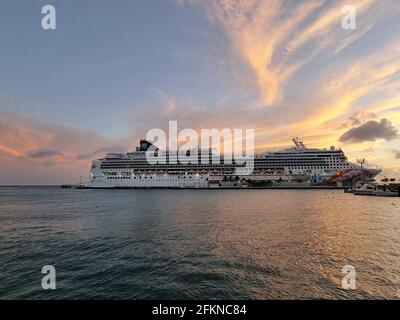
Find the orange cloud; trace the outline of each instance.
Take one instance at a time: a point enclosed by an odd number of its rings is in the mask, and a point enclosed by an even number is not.
[[[124,144],[129,149],[129,142],[134,143],[128,139],[119,142],[111,141],[91,132],[77,129],[54,125],[14,113],[0,113],[0,184],[31,183],[62,183],[79,181],[79,176],[88,176],[91,158],[78,159],[80,154],[91,152],[108,146]],[[92,158],[97,155],[93,153]],[[105,151],[98,154],[104,154]]]
[[[363,22],[355,31],[344,33],[341,27],[341,20],[343,16],[341,9],[348,1],[328,1],[318,0],[293,3],[288,7],[284,1],[277,0],[265,1],[256,0],[240,1],[223,0],[219,1],[189,1],[202,5],[207,11],[209,18],[223,27],[231,40],[234,53],[246,61],[251,69],[255,76],[255,84],[259,89],[262,105],[272,105],[283,100],[283,89],[295,73],[303,66],[310,62],[325,49],[332,47],[332,52],[339,52],[364,35],[371,29],[373,19],[378,15],[374,12],[377,1],[373,0],[359,0],[354,3],[358,17]],[[307,45],[313,48],[305,53],[301,50]]]

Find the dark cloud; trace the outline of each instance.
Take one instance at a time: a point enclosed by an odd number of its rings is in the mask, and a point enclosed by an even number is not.
[[[39,150],[34,150],[29,152],[28,155],[28,157],[33,158],[39,158],[37,159],[51,157],[59,155],[61,156],[62,155],[58,150],[48,149],[37,149]]]
[[[113,146],[109,147],[102,147],[90,152],[86,153],[82,153],[76,156],[78,157],[75,157],[79,160],[84,160],[94,158],[97,154],[102,153],[113,153],[126,152],[126,148],[125,148],[121,146]]]
[[[386,119],[382,119],[379,121],[371,120],[357,127],[355,127],[349,130],[342,135],[339,140],[340,142],[349,143],[354,143],[368,141],[374,141],[378,139],[392,140],[400,137],[399,136],[398,131],[392,126],[391,122]]]
[[[395,155],[395,159],[400,159],[400,152],[397,152]]]

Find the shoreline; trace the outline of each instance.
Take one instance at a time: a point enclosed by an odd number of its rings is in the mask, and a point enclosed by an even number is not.
[[[343,190],[345,187],[329,186],[274,186],[252,187],[229,187],[225,186],[219,187],[203,187],[199,188],[193,187],[82,187],[71,186],[63,189],[99,189],[103,190],[107,189],[111,190],[130,189],[147,189],[186,190],[258,190],[256,189],[264,190],[271,189],[288,190]],[[0,188],[62,188],[62,185],[0,185]]]

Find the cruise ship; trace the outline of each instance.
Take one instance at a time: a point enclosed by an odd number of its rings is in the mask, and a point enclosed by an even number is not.
[[[171,161],[171,152],[159,149],[150,142],[142,139],[135,152],[121,153],[108,153],[104,158],[93,161],[90,172],[90,180],[85,186],[91,188],[207,188],[230,187],[244,188],[251,187],[266,187],[276,183],[294,183],[292,182],[326,185],[340,184],[362,177],[373,178],[380,173],[381,169],[368,169],[359,164],[349,162],[343,151],[339,148],[332,147],[325,149],[307,148],[300,138],[293,138],[294,147],[278,151],[262,153],[254,156],[254,166],[252,172],[237,174],[237,169],[244,166],[233,161],[228,162],[214,149],[187,151],[186,154],[192,161],[187,164],[182,164],[176,161],[177,154],[174,155],[175,161]],[[159,157],[162,152],[166,158],[165,163],[154,163],[155,157]],[[149,158],[148,150],[153,150],[154,159]],[[202,158],[204,154],[206,154],[206,161]],[[216,157],[220,161],[215,161]]]

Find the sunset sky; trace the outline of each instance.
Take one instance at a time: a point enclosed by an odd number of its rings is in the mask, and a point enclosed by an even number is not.
[[[231,0],[152,0],[148,1],[58,0],[43,1],[3,0],[0,5],[0,184],[53,184],[78,182],[80,176],[87,177],[91,160],[108,152],[133,150],[137,143],[151,128],[166,128],[169,120],[177,120],[180,128],[255,128],[257,151],[291,146],[291,137],[300,136],[309,147],[340,146],[352,161],[365,157],[369,166],[383,168],[388,176],[400,177],[400,2],[396,0],[312,0],[308,1],[290,0],[237,1]],[[57,29],[46,31],[41,28],[41,7],[51,3],[57,10]],[[341,25],[343,5],[352,5],[356,8],[357,20],[356,30],[344,30]]]

